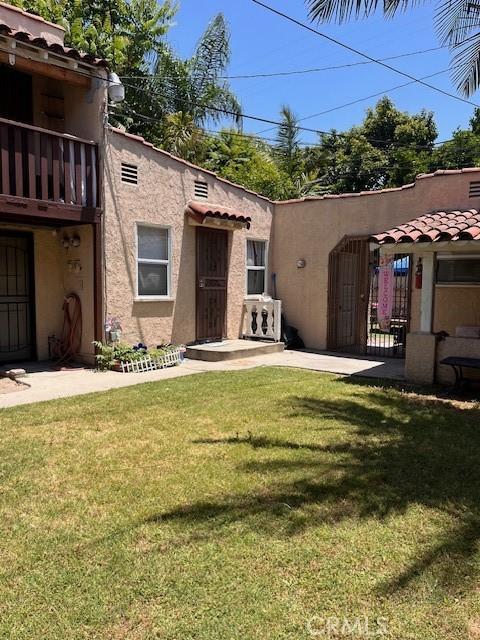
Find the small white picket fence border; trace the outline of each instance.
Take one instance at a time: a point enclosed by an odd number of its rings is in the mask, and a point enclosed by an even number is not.
[[[127,362],[121,362],[121,368],[123,373],[128,373],[132,372],[136,373],[145,372],[177,365],[183,361],[183,349],[176,349],[159,356],[152,356],[148,355],[138,360]]]

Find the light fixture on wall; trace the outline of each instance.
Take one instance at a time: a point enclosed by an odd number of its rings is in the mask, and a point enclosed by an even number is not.
[[[302,269],[306,266],[306,260],[304,259],[298,259],[296,263],[297,268]]]
[[[77,248],[81,245],[81,240],[80,236],[76,233],[74,235],[70,236],[69,236],[65,234],[61,237],[60,242],[62,247],[68,250],[70,248]]]

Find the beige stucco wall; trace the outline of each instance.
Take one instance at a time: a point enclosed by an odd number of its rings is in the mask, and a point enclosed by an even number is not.
[[[32,74],[33,112],[33,125],[46,129],[79,137],[83,139],[101,142],[103,135],[103,107],[106,97],[106,83],[102,82],[97,78],[91,78],[91,89],[87,90],[85,88],[66,83],[38,74]],[[100,69],[94,75],[103,76],[106,72]],[[50,111],[53,116],[63,114],[64,118],[49,117]]]
[[[456,328],[460,326],[480,326],[480,287],[472,287],[436,286],[435,290],[433,322],[433,332],[444,331],[455,337]]]
[[[227,337],[236,339],[240,335],[245,289],[246,238],[250,237],[271,242],[273,204],[244,190],[217,179],[211,174],[175,159],[135,139],[111,130],[108,135],[105,177],[105,297],[106,313],[118,316],[123,324],[123,340],[154,345],[166,340],[187,343],[196,339],[195,316],[196,264],[195,227],[188,224],[185,214],[186,203],[194,199],[194,180],[206,181],[209,186],[208,202],[221,204],[239,211],[252,218],[251,230],[237,230],[229,232],[229,262],[227,304]],[[171,300],[136,302],[136,223],[167,225],[171,228],[172,267]],[[138,185],[124,184],[120,178],[122,161],[138,166]]]
[[[51,227],[43,229],[21,225],[0,224],[0,230],[5,229],[31,232],[33,236],[33,254],[35,301],[35,317],[37,357],[40,361],[48,358],[48,336],[53,335],[58,337],[62,336],[63,316],[62,308],[65,295],[73,292],[78,294],[81,301],[83,322],[81,351],[78,359],[93,362],[94,317],[93,310],[93,239],[91,226],[85,225],[60,228],[55,236]],[[65,235],[70,236],[78,233],[82,244],[77,248],[64,249],[59,240]],[[69,270],[69,261],[80,261],[83,270],[78,274]]]
[[[408,381],[419,384],[433,384],[435,377],[436,338],[433,334],[421,332],[412,332],[407,335],[405,366],[405,376]]]
[[[319,199],[277,204],[275,208],[273,259],[272,269],[277,275],[278,297],[282,300],[288,323],[296,326],[308,348],[326,348],[328,279],[328,258],[331,251],[345,235],[368,235],[381,232],[433,210],[460,207],[479,207],[479,199],[468,198],[470,181],[480,179],[480,169],[418,178],[414,186],[363,195],[331,196]],[[298,259],[306,259],[305,269],[297,269],[296,264]]]
[[[0,21],[10,26],[13,30],[26,31],[37,37],[45,38],[51,44],[55,43],[62,45],[64,44],[65,29],[61,26],[45,20],[40,17],[27,12],[17,7],[14,7],[7,3],[0,2]]]

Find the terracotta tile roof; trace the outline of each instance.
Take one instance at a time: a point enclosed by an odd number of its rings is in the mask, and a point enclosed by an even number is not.
[[[196,220],[201,223],[207,218],[211,218],[234,222],[238,222],[243,224],[248,230],[250,227],[251,217],[247,216],[240,212],[229,209],[221,205],[214,205],[207,203],[203,203],[195,201],[188,202],[187,213],[191,215]]]
[[[49,42],[45,37],[37,37],[26,31],[18,31],[0,21],[0,35],[11,37],[18,41],[25,42],[32,45],[52,52],[56,54],[61,55],[92,65],[103,67],[109,66],[106,60],[97,58],[90,54],[81,52],[73,48],[67,47],[56,42]]]
[[[475,209],[463,210],[439,211],[426,214],[409,222],[398,226],[386,232],[374,235],[371,240],[380,244],[413,243],[424,243],[444,241],[471,240],[480,240],[480,213]]]

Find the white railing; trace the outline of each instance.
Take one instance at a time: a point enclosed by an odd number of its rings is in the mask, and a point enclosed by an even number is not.
[[[243,334],[243,338],[271,340],[277,342],[281,342],[281,300],[245,300],[244,305]]]

